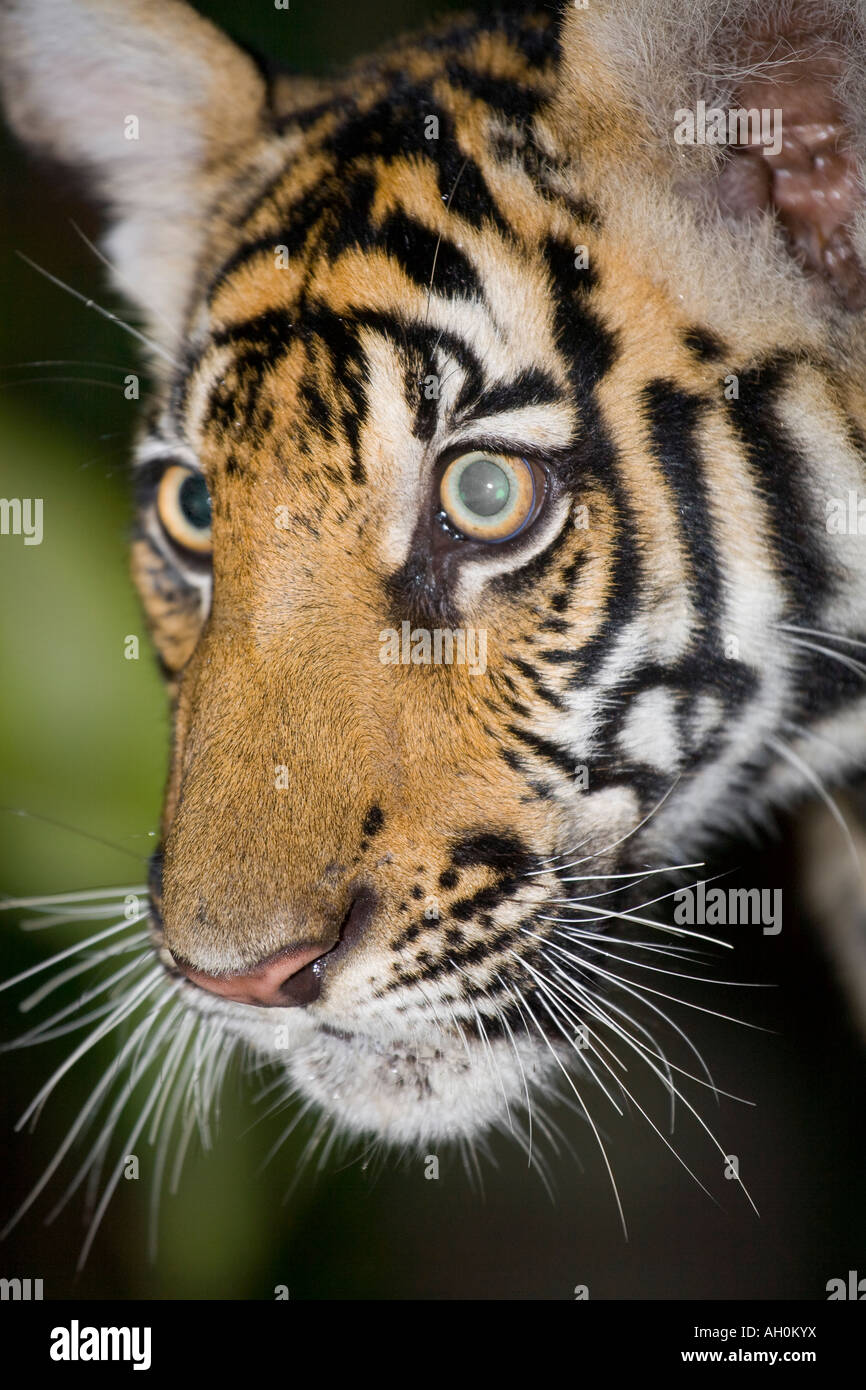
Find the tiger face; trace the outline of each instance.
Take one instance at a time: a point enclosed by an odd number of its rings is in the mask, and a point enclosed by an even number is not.
[[[173,699],[173,748],[150,897],[154,948],[180,998],[283,1068],[293,1089],[346,1129],[405,1145],[475,1136],[552,1088],[610,1079],[612,1041],[658,1069],[609,948],[658,896],[653,876],[694,862],[717,836],[809,786],[817,731],[834,729],[820,766],[839,777],[865,757],[862,681],[791,637],[828,627],[855,639],[866,586],[863,553],[828,538],[821,500],[863,483],[861,243],[842,36],[816,67],[805,9],[774,33],[749,5],[711,33],[694,20],[680,68],[660,73],[639,36],[673,21],[675,7],[606,5],[443,26],[327,82],[271,77],[184,5],[75,3],[72,28],[91,103],[69,119],[52,50],[32,42],[38,0],[6,15],[8,109],[19,129],[60,156],[91,167],[114,215],[108,255],[147,313],[159,383],[137,451],[133,569]],[[783,38],[792,66],[761,98],[799,133],[771,155],[751,144],[675,143],[701,72],[733,73],[703,95],[734,104],[746,56],[758,82]],[[784,194],[805,144],[807,92],[835,133],[792,212]],[[122,93],[84,57],[127,44]],[[835,222],[812,185],[828,167]],[[140,132],[124,149],[121,115],[130,110]]]

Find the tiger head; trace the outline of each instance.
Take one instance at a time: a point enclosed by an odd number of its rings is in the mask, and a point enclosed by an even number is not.
[[[634,920],[626,904],[655,898],[653,874],[698,856],[716,835],[802,787],[810,752],[784,757],[787,722],[817,721],[840,705],[840,677],[784,634],[816,627],[831,602],[841,622],[864,593],[863,562],[840,564],[821,525],[820,496],[862,478],[862,251],[855,128],[845,98],[851,42],[833,5],[819,37],[802,7],[736,5],[707,27],[676,4],[595,0],[591,6],[449,23],[325,81],[270,71],[177,0],[18,0],[3,11],[4,86],[13,124],[28,141],[91,173],[111,219],[106,248],[117,286],[144,313],[156,386],[136,454],[133,569],[173,699],[173,748],[151,891],[154,947],[187,1002],[285,1068],[292,1086],[350,1131],[408,1144],[475,1135],[565,1076],[608,1076],[610,1041],[646,1054],[603,946]],[[770,109],[784,124],[776,138],[678,139],[703,104],[707,110]],[[864,754],[853,723],[828,763]]]

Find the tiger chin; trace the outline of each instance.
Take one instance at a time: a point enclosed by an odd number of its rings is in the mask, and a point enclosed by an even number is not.
[[[866,553],[856,528],[827,528],[827,504],[866,487],[866,236],[862,194],[864,23],[859,3],[683,5],[677,0],[611,0],[445,22],[327,80],[295,77],[254,59],[187,5],[173,0],[12,0],[0,10],[3,92],[11,126],[38,151],[84,172],[107,211],[106,253],[115,286],[141,315],[154,387],[135,453],[132,567],[172,700],[172,753],[147,913],[169,997],[285,1069],[290,1089],[347,1129],[405,1146],[482,1135],[554,1093],[620,1092],[624,1053],[666,1079],[651,1024],[663,1021],[639,970],[673,964],[668,884],[694,882],[722,834],[853,777],[866,763],[866,697],[858,654],[866,640]],[[467,633],[485,633],[484,666],[468,661]],[[707,112],[744,113],[721,139]],[[749,111],[776,113],[770,132]],[[399,652],[383,640],[408,628]]]

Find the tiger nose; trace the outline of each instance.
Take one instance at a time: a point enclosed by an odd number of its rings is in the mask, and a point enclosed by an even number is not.
[[[176,959],[177,966],[192,982],[210,993],[240,1003],[265,1007],[282,1007],[303,1006],[317,999],[321,991],[322,966],[315,965],[333,949],[333,945],[314,945],[298,948],[290,947],[267,959],[249,971],[232,975],[216,976],[194,969],[182,960]]]
[[[326,973],[336,967],[363,939],[378,910],[378,895],[368,886],[360,886],[341,925],[334,928],[325,940],[286,947],[270,955],[248,970],[232,974],[212,974],[199,969],[168,948],[177,967],[191,982],[211,993],[235,1002],[262,1007],[290,1007],[307,1005],[319,998]],[[159,910],[154,901],[154,917],[159,921]]]

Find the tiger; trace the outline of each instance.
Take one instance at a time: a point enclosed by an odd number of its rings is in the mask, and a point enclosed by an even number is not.
[[[111,283],[139,315],[153,385],[134,452],[131,565],[171,704],[172,741],[158,847],[149,864],[146,954],[110,1021],[147,1009],[121,1060],[177,1054],[200,1025],[274,1067],[292,1101],[351,1137],[417,1153],[507,1128],[529,1147],[533,1108],[565,1094],[602,1141],[590,1094],[630,1095],[623,1057],[642,1064],[676,1097],[686,1094],[658,1039],[684,946],[719,934],[678,924],[670,909],[708,880],[704,867],[724,837],[804,802],[828,812],[856,871],[864,859],[854,802],[866,759],[866,333],[866,218],[863,195],[866,16],[861,0],[733,0],[723,7],[677,0],[595,0],[442,19],[331,76],[301,76],[243,48],[182,0],[4,0],[0,83],[10,127],[34,151],[84,174],[105,211]],[[834,907],[841,971],[862,1014],[865,948],[856,872]],[[636,962],[658,971],[652,989],[627,971]]]

